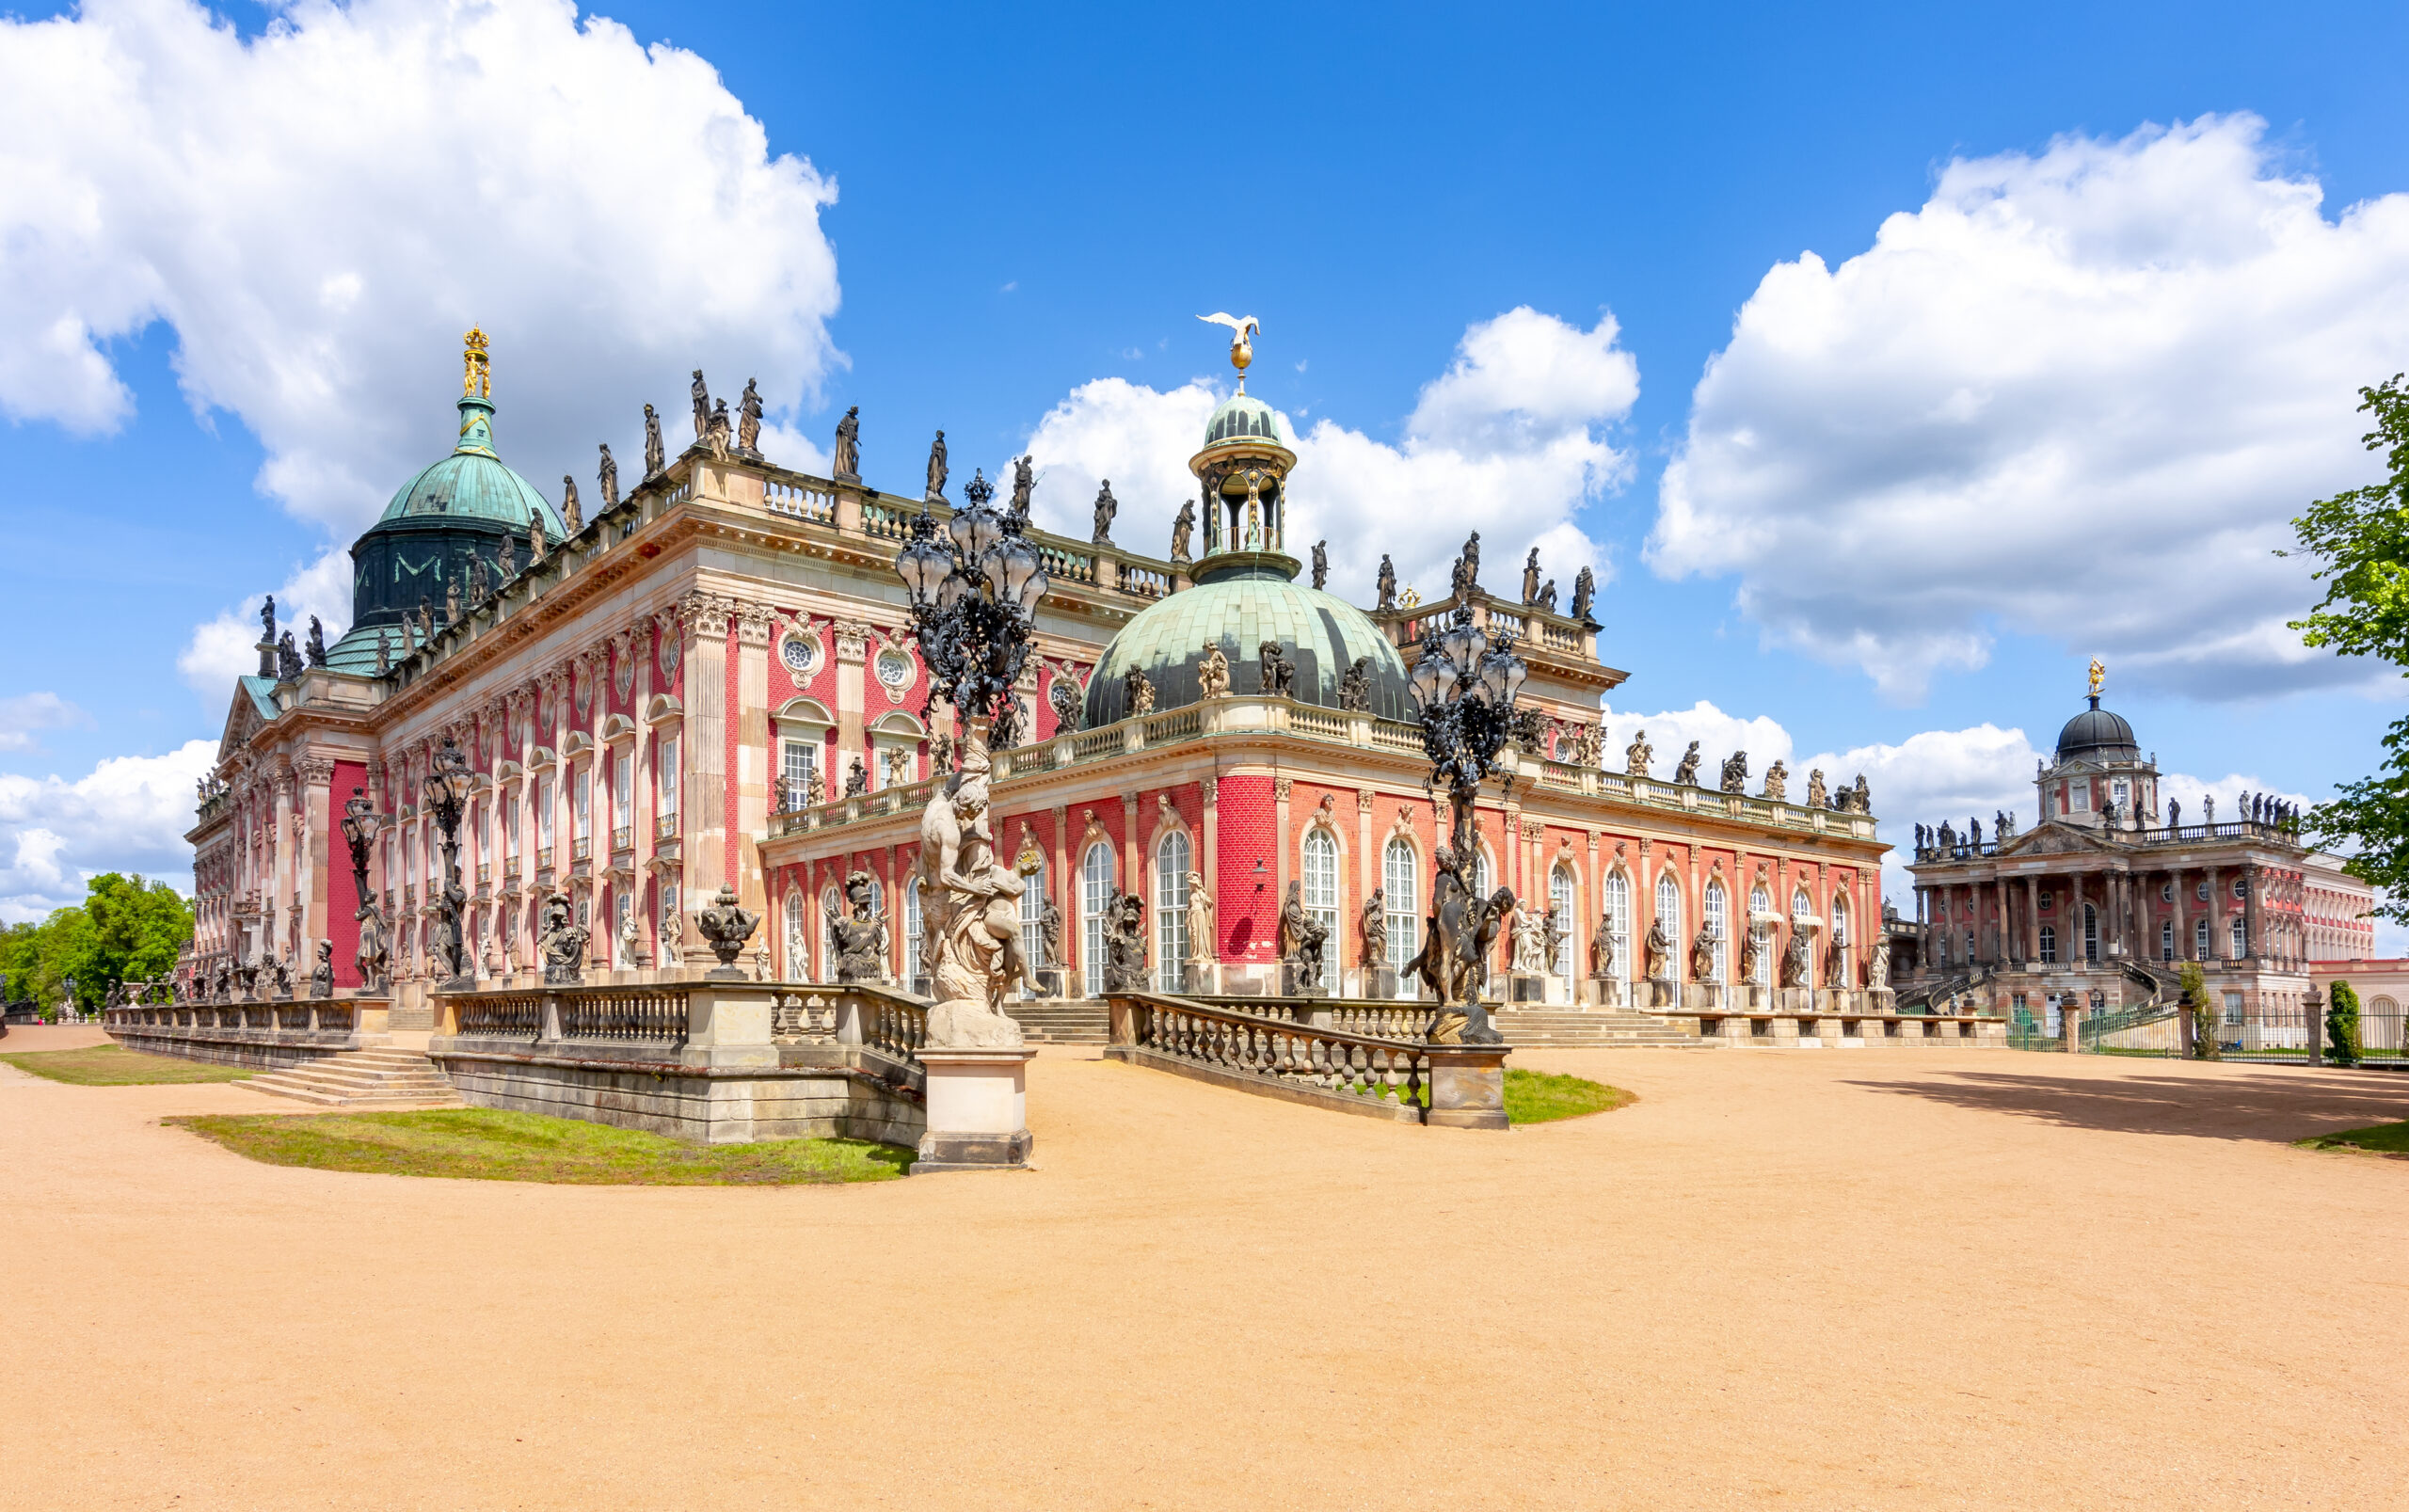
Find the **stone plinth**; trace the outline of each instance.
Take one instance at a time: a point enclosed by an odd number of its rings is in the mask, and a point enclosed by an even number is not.
[[[1488,1045],[1431,1045],[1428,1051],[1430,1082],[1429,1105],[1424,1121],[1428,1125],[1474,1129],[1506,1130],[1508,1124],[1503,1102],[1504,1063],[1512,1047],[1502,1044]]]
[[[1316,997],[1327,995],[1318,972],[1303,969],[1294,963],[1284,961],[1280,963],[1281,995],[1294,997]]]
[[[1026,1064],[1037,1052],[1028,1047],[944,1050],[922,1047],[917,1055],[925,1070],[927,1131],[920,1139],[913,1173],[1025,1169],[1033,1145],[1026,1116]]]
[[[1509,974],[1508,1001],[1515,1004],[1545,1004],[1549,1001],[1548,978],[1544,973],[1515,971]]]
[[[1064,975],[1061,967],[1040,967],[1030,973],[1035,985],[1035,995],[1040,998],[1054,999],[1062,997]]]

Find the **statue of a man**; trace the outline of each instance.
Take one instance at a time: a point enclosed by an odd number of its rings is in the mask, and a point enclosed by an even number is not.
[[[944,431],[938,430],[935,434],[929,456],[926,472],[926,498],[932,501],[943,501],[945,498],[944,489],[949,475],[947,449]]]
[[[316,946],[315,963],[311,974],[310,996],[313,999],[329,999],[333,996],[334,982],[333,946],[331,940],[320,940]]]
[[[1788,771],[1785,763],[1778,757],[1765,772],[1762,796],[1774,802],[1786,802],[1786,785]]]
[[[1030,512],[1033,488],[1033,456],[1026,454],[1014,460],[1014,475],[1009,501],[1009,509],[1025,518]]]
[[[616,507],[619,501],[618,471],[614,458],[606,442],[598,445],[599,457],[598,474],[598,485],[602,507],[606,512]]]
[[[836,428],[836,445],[832,470],[836,478],[853,482],[859,482],[858,430],[858,405],[850,407]]]
[[[1185,501],[1173,523],[1171,550],[1171,561],[1185,562],[1191,559],[1191,540],[1195,520],[1195,505],[1192,500]]]
[[[1692,979],[1701,984],[1716,980],[1715,946],[1716,938],[1709,928],[1701,927],[1694,938],[1692,948]]]
[[[272,595],[268,595],[264,598],[261,613],[263,628],[263,642],[273,645],[278,637],[276,605]]]
[[[660,417],[654,406],[648,403],[644,406],[645,422],[645,463],[646,479],[660,474],[665,467],[665,450],[661,430]]]
[[[462,925],[468,895],[460,881],[460,867],[455,863],[449,867],[439,896],[437,933],[438,966],[447,977],[456,979],[465,975],[469,969]]]
[[[1364,901],[1359,915],[1359,924],[1364,960],[1366,963],[1380,965],[1387,963],[1385,888],[1376,887]]]
[[[704,438],[706,448],[715,460],[726,461],[731,454],[734,431],[726,399],[722,398],[715,401],[709,420]]]
[[[1546,971],[1545,932],[1540,915],[1525,909],[1517,911],[1512,926],[1512,967],[1517,973],[1537,974]]]
[[[712,409],[711,402],[702,370],[698,368],[694,370],[691,390],[694,422],[696,440],[704,438],[709,430]]]
[[[1649,741],[1644,727],[1637,732],[1626,752],[1626,770],[1629,776],[1646,779],[1650,774],[1650,766],[1652,760],[1652,746]]]
[[[1538,549],[1533,546],[1526,560],[1523,575],[1522,600],[1525,605],[1537,604],[1540,586],[1540,573]]]
[[[857,756],[850,762],[843,789],[843,796],[849,798],[860,795],[868,791],[869,784],[868,772],[861,758]]]
[[[1811,947],[1810,943],[1810,931],[1793,926],[1781,963],[1781,985],[1785,988],[1803,988],[1811,985]]]
[[[1042,904],[1038,923],[1043,954],[1042,966],[1056,967],[1061,963],[1061,942],[1063,921],[1061,912],[1049,896]]]
[[[1827,793],[1825,777],[1821,769],[1811,769],[1809,776],[1806,798],[1806,804],[1810,808],[1824,809],[1827,803]]]
[[[749,377],[740,398],[736,448],[746,456],[758,457],[758,441],[763,411],[762,402],[758,392],[757,380]]]
[[[1476,588],[1480,559],[1479,533],[1476,530],[1470,533],[1460,558],[1463,568],[1463,588],[1468,589]]]
[[[1867,985],[1870,990],[1887,990],[1891,947],[1887,933],[1877,935],[1868,961]]]
[[[963,741],[960,776],[949,795],[941,793],[924,808],[917,865],[922,898],[923,967],[933,976],[935,1004],[927,1011],[927,1043],[934,1048],[1010,1047],[1023,1042],[1019,1026],[1001,1011],[1003,991],[1014,981],[1029,979],[1021,951],[1019,908],[1026,883],[997,855],[989,810],[991,771],[982,721],[973,720]]]
[[[1376,581],[1377,596],[1376,607],[1380,610],[1391,610],[1396,607],[1396,578],[1390,555],[1383,553]]]
[[[1571,618],[1590,624],[1595,587],[1594,576],[1591,567],[1585,565],[1575,577],[1572,600],[1569,611]]]
[[[1721,772],[1720,791],[1731,794],[1743,794],[1748,769],[1747,752],[1738,750],[1724,764]]]
[[[1312,573],[1311,585],[1316,590],[1325,589],[1329,568],[1326,539],[1316,541],[1311,552]]]
[[[1141,669],[1132,665],[1125,675],[1125,717],[1142,715],[1152,712],[1155,700],[1154,687]]]
[[[1592,976],[1603,979],[1619,979],[1619,953],[1617,949],[1617,933],[1611,915],[1602,915],[1591,939]]]
[[[1100,544],[1109,542],[1109,531],[1117,513],[1117,501],[1112,493],[1108,480],[1103,480],[1093,506],[1093,542]]]
[[[1693,740],[1678,763],[1673,781],[1681,786],[1696,786],[1699,768],[1700,763],[1699,741]]]
[[[582,967],[590,931],[575,923],[570,902],[565,894],[555,891],[547,898],[542,914],[542,929],[538,937],[538,948],[544,963],[544,980],[547,985],[574,985],[582,981]]]
[[[1279,939],[1282,960],[1289,965],[1292,983],[1310,991],[1317,991],[1323,975],[1323,953],[1328,932],[1327,927],[1308,914],[1301,903],[1301,882],[1291,880],[1279,918]]]

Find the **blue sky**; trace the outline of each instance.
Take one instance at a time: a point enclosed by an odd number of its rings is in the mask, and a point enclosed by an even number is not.
[[[2313,797],[2371,767],[2394,690],[2327,663],[2236,645],[2178,606],[2223,578],[2261,573],[2269,533],[2311,496],[2365,478],[2351,390],[2409,364],[2409,269],[2389,231],[2136,307],[2174,331],[2154,365],[2148,329],[2098,353],[2078,328],[2000,369],[1981,325],[1996,240],[1912,297],[1859,287],[1832,302],[1882,339],[1797,358],[1784,336],[1823,295],[1800,295],[1713,403],[1693,390],[1771,272],[1811,251],[1834,271],[1934,199],[1952,162],[2016,161],[1986,192],[2019,214],[2045,201],[2053,142],[2095,143],[2098,186],[2057,230],[2075,244],[2164,234],[2170,249],[2099,253],[2126,273],[2182,265],[2223,232],[2190,230],[2189,200],[2313,179],[2323,221],[2409,187],[2399,7],[1707,8],[614,6],[599,14],[699,59],[765,134],[767,174],[789,153],[819,176],[732,235],[692,183],[746,149],[665,103],[632,160],[595,144],[591,203],[531,188],[525,224],[495,231],[487,159],[398,174],[360,110],[329,120],[328,181],[358,199],[289,195],[182,270],[125,250],[128,316],[95,341],[131,403],[50,404],[41,372],[0,381],[15,650],[0,684],[25,726],[1,745],[0,915],[37,911],[97,866],[172,864],[167,809],[113,824],[94,767],[215,737],[227,701],[194,637],[302,572],[445,441],[457,309],[494,333],[503,454],[556,498],[572,435],[631,438],[633,404],[680,402],[687,346],[732,389],[757,364],[799,450],[858,403],[872,482],[907,486],[933,429],[989,467],[1036,438],[1066,459],[1052,507],[1068,518],[1087,477],[1228,375],[1201,310],[1251,310],[1265,322],[1252,385],[1300,429],[1335,427],[1308,461],[1383,448],[1408,511],[1431,447],[1532,465],[1495,472],[1497,539],[1586,540],[1609,569],[1603,654],[1635,676],[1612,703],[1618,745],[1638,716],[1711,705],[1732,721],[1769,720],[1798,754],[1846,753],[1992,724],[2043,745],[2078,704],[2084,661],[2109,656],[2112,696],[2171,772]],[[1900,461],[1915,426],[1892,414],[1964,382],[2016,413],[1970,450],[2051,459],[2080,506],[2054,516],[1975,466],[1946,487]],[[252,329],[227,287],[316,278],[360,255],[330,219],[390,216],[365,298],[399,287],[383,330]],[[484,45],[488,137],[461,152],[513,154],[589,57],[547,40],[544,5],[512,0],[519,40]],[[2315,406],[2321,371],[2339,404],[2190,479],[2160,449],[2136,461],[2092,433],[2200,407],[2211,429]],[[1976,756],[1891,757],[1894,822],[2015,801],[1997,740]],[[89,144],[35,98],[5,135],[33,158],[84,159],[126,216],[170,181],[131,167],[144,143]],[[1540,357],[1590,364],[1587,389],[1551,410],[1529,372],[1480,358],[1474,334],[1519,308],[1562,324]],[[102,294],[19,261],[0,294],[8,339],[24,344]],[[215,75],[131,88],[233,93],[268,13],[241,5]],[[2356,259],[2321,300],[2226,317],[2253,285]],[[614,275],[610,260],[668,221],[695,228],[668,274]],[[343,367],[349,399],[289,402],[259,370]],[[1825,477],[1800,493],[1749,449],[1788,428]],[[2257,118],[2154,168],[2138,133]],[[1701,523],[1651,557],[1669,463]],[[0,78],[29,79],[61,34],[0,34]],[[1154,547],[1177,501],[1124,494],[1123,536]],[[73,25],[130,27],[182,0],[111,0]],[[1370,484],[1331,505],[1333,533],[1380,533]],[[1789,521],[1791,545],[1733,555],[1752,511]],[[361,29],[425,10],[436,31],[469,23],[396,0],[355,8]],[[1988,644],[1953,657],[1917,647],[1920,619]],[[2210,622],[2284,607],[2265,587],[2203,610]],[[2248,139],[2257,167],[2218,177],[2211,149]],[[828,261],[819,293],[797,297],[778,275]],[[1585,460],[1548,473],[1535,449],[1566,438]],[[62,212],[32,193],[4,213],[19,227]],[[2222,487],[2194,528],[2171,493]],[[722,302],[681,332],[611,339]],[[1618,399],[1605,358],[1636,365],[1636,399]],[[2247,375],[2292,367],[2313,376],[2259,394]],[[276,122],[288,142],[311,135],[306,98]],[[231,118],[187,103],[147,129]],[[2339,335],[2289,351],[2288,331],[2321,322]],[[2040,301],[2013,325],[2086,318]],[[2030,521],[2022,545],[2001,547],[2000,514]]]

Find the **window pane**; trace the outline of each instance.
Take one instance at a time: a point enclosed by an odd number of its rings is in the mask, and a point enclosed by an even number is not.
[[[1383,875],[1387,963],[1392,969],[1400,971],[1420,949],[1419,933],[1422,902],[1418,873],[1418,856],[1411,844],[1401,838],[1391,841],[1384,853]]]
[[[1338,926],[1338,856],[1336,843],[1327,831],[1316,828],[1306,835],[1303,847],[1301,902],[1307,914],[1324,926],[1327,932],[1323,957],[1322,985],[1325,992],[1336,992],[1340,936]]]
[[[1081,867],[1082,966],[1087,995],[1093,998],[1103,995],[1108,915],[1115,898],[1115,873],[1111,846],[1100,840],[1088,848]]]
[[[1562,933],[1553,968],[1555,973],[1569,979],[1575,976],[1575,883],[1570,867],[1560,865],[1553,868],[1550,879],[1550,900]]]
[[[1189,943],[1187,924],[1188,879],[1190,868],[1190,842],[1185,831],[1173,831],[1165,835],[1157,849],[1156,884],[1156,977],[1158,988],[1168,993],[1184,991]]]

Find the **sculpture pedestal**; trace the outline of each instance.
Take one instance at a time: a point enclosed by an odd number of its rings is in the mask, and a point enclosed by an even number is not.
[[[1063,995],[1063,972],[1061,968],[1049,966],[1035,969],[1031,974],[1035,983],[1035,994],[1038,997],[1050,999],[1061,998]]]
[[[1514,1004],[1545,1004],[1548,1000],[1548,979],[1547,974],[1517,971],[1510,973],[1508,1001]]]
[[[1319,971],[1300,968],[1296,963],[1282,961],[1281,965],[1281,995],[1295,997],[1316,997],[1326,995]]]
[[[1431,1045],[1427,1051],[1430,1074],[1429,1104],[1424,1119],[1427,1125],[1475,1129],[1504,1130],[1509,1127],[1503,1103],[1504,1063],[1512,1047],[1503,1044],[1473,1045]]]
[[[1037,1052],[1033,1047],[948,1049],[922,1048],[917,1053],[925,1070],[926,1127],[911,1174],[1025,1169],[1034,1143],[1026,1118],[1025,1067]]]
[[[1397,996],[1399,984],[1396,971],[1387,966],[1381,965],[1365,968],[1362,974],[1363,984],[1362,996],[1366,999],[1381,1001],[1395,1000]]]

